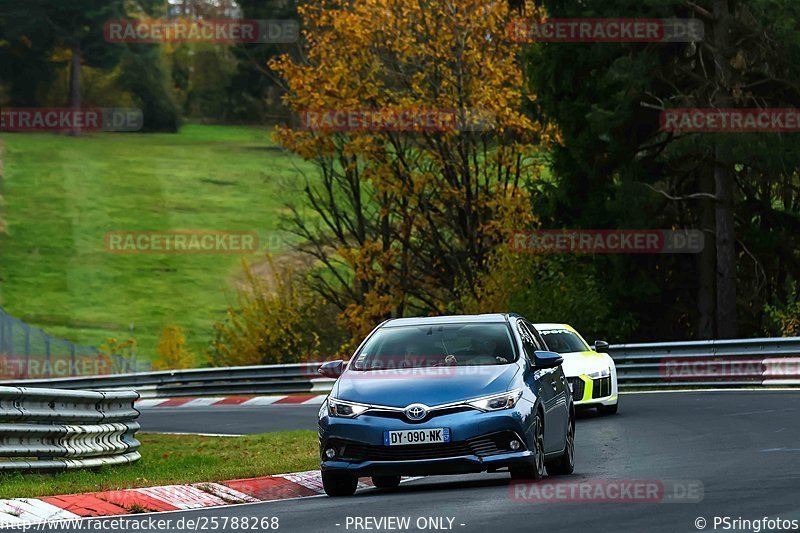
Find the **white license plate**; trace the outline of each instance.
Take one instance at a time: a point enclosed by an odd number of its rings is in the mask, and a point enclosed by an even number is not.
[[[384,432],[384,445],[390,446],[401,445],[426,444],[435,443],[450,443],[450,432],[449,428],[432,428],[430,429],[387,431]]]

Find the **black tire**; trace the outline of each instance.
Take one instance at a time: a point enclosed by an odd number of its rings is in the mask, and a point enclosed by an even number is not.
[[[538,411],[534,420],[534,450],[533,448],[534,456],[532,462],[524,465],[516,466],[512,466],[510,469],[511,478],[515,480],[538,480],[543,478],[546,474],[544,457],[545,457],[544,447],[543,426],[541,416]]]
[[[574,416],[570,415],[566,439],[566,444],[564,454],[558,459],[547,463],[547,473],[550,475],[568,475],[573,473],[574,469],[574,447],[575,425]]]
[[[378,488],[385,489],[393,489],[399,486],[401,478],[401,476],[372,476],[372,481],[374,486]]]
[[[619,402],[609,406],[603,405],[598,405],[598,412],[603,415],[610,415],[618,413],[618,408]]]
[[[339,472],[330,472],[322,471],[322,477],[323,487],[326,494],[330,496],[352,496],[356,491],[358,480],[357,478],[348,474]]]

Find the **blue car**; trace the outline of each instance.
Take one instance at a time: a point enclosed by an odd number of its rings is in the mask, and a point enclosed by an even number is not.
[[[319,412],[319,438],[324,491],[331,496],[353,495],[360,477],[370,477],[377,488],[395,488],[403,476],[416,476],[488,472],[508,469],[514,479],[538,479],[544,476],[573,473],[575,417],[572,396],[561,366],[562,356],[549,350],[536,329],[522,317],[512,314],[479,315],[394,319],[382,323],[362,342],[349,362],[339,361],[326,362],[318,371],[324,376],[338,378]]]

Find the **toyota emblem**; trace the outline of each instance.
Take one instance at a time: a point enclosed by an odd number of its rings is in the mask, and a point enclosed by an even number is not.
[[[424,419],[427,415],[429,409],[426,405],[422,404],[413,404],[406,407],[404,411],[406,417],[410,420],[414,421],[418,421]]]

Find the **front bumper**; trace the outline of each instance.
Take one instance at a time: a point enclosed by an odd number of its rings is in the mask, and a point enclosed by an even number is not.
[[[571,388],[575,407],[589,407],[599,405],[615,405],[618,401],[618,395],[616,373],[612,373],[609,377],[593,379],[585,375],[567,377]]]
[[[355,463],[344,461],[322,461],[321,470],[335,470],[347,472],[357,477],[364,477],[384,475],[417,476],[460,474],[494,471],[515,465],[531,464],[532,451],[513,452],[493,457],[483,458],[473,455],[440,459],[397,461],[366,461]]]
[[[472,473],[496,470],[518,464],[530,464],[532,456],[531,428],[533,420],[529,411],[533,406],[523,399],[515,408],[496,412],[481,412],[472,409],[435,416],[420,423],[412,423],[403,419],[365,414],[353,419],[324,416],[320,419],[319,435],[322,470],[344,471],[358,477],[381,475],[415,476]],[[432,428],[450,428],[451,443],[399,446],[384,446],[383,431]],[[338,451],[334,460],[325,458],[322,452],[331,447]],[[519,450],[511,450],[509,444],[511,438],[523,443]]]

